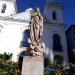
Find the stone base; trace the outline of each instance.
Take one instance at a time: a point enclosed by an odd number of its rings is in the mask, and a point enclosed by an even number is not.
[[[23,59],[22,71],[21,75],[44,75],[44,58],[41,56],[25,56]]]

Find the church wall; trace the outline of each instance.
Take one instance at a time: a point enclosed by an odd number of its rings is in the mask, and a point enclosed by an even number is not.
[[[68,60],[67,49],[66,39],[64,30],[64,26],[63,25],[59,26],[57,26],[49,24],[45,24],[44,26],[43,39],[42,37],[43,45],[45,48],[45,52],[46,54],[49,58],[52,64],[53,62],[54,64],[54,57],[55,55],[59,55],[63,57],[64,58],[63,63],[64,64],[68,64]],[[53,36],[54,34],[58,34],[61,38],[61,44],[63,52],[62,50],[62,52],[56,51],[53,50]]]
[[[60,8],[55,7],[51,6],[45,6],[44,13],[44,15],[50,22],[55,23],[60,23],[60,24],[64,23],[63,16],[63,7],[62,9]],[[56,19],[58,20],[53,20],[52,18],[52,14],[54,10],[56,13]]]
[[[28,23],[15,22],[11,21],[6,21],[0,20],[0,53],[8,52],[6,53],[10,52],[8,53],[13,53],[13,56],[12,60],[17,61],[17,56],[21,51],[23,49],[20,48],[20,44],[23,38],[23,31],[29,28],[27,27]]]

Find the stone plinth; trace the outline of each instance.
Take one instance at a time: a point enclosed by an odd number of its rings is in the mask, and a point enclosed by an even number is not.
[[[25,56],[23,59],[22,71],[21,75],[44,75],[44,64],[43,57],[41,56]]]

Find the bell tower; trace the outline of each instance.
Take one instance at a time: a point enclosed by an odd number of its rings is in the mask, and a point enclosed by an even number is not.
[[[0,0],[0,16],[4,17],[9,16],[15,14],[16,14],[17,10],[16,12],[17,5],[16,7],[16,0]]]
[[[54,23],[63,24],[64,23],[63,16],[63,10],[64,6],[63,3],[59,3],[59,0],[46,0],[46,2],[44,10],[44,16],[49,22]]]
[[[44,29],[43,36],[43,40],[46,44],[44,45],[47,45],[47,48],[44,49],[46,49],[45,52],[49,58],[50,59],[50,63],[53,64],[53,63],[60,64],[68,64],[68,60],[67,47],[66,39],[64,27],[64,22],[63,13],[64,9],[63,11],[64,7],[64,4],[58,0],[46,0],[46,2],[43,15],[44,19]]]

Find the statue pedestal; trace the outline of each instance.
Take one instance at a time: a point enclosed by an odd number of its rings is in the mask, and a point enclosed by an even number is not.
[[[25,56],[23,59],[22,71],[21,75],[44,75],[44,60],[42,56]]]

